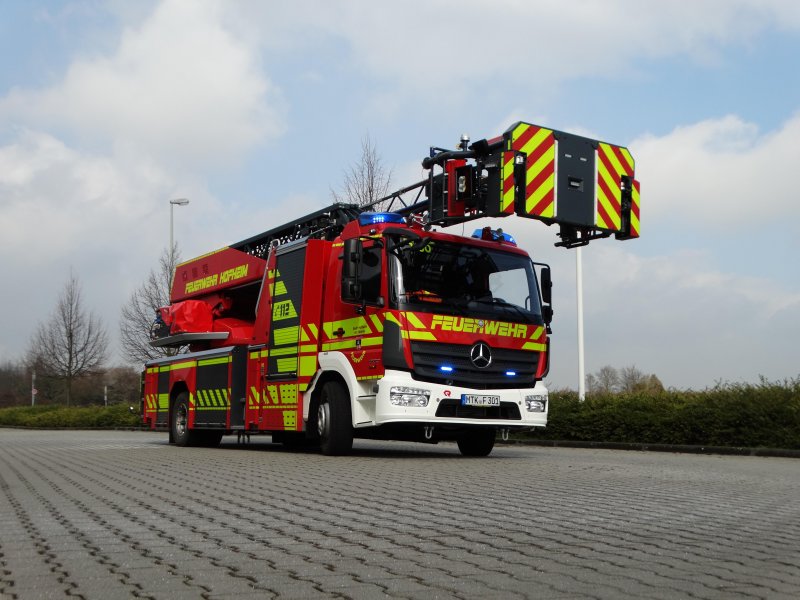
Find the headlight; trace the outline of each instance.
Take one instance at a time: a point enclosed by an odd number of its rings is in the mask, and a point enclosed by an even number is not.
[[[399,386],[394,386],[390,388],[390,400],[391,404],[400,406],[423,407],[427,407],[430,397],[430,392],[429,390]]]
[[[539,412],[541,413],[546,412],[547,408],[548,396],[546,395],[527,395],[525,398],[526,411],[531,412]]]

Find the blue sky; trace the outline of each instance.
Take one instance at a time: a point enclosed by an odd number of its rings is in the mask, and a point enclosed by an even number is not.
[[[8,2],[0,3],[0,248],[4,286],[0,326],[0,361],[20,358],[37,323],[47,317],[71,269],[81,278],[86,300],[116,337],[120,306],[153,266],[169,237],[169,198],[190,197],[190,205],[175,210],[175,233],[184,257],[201,254],[328,204],[367,134],[373,139],[398,188],[423,178],[420,162],[430,145],[453,146],[464,131],[474,139],[495,136],[520,119],[629,146],[642,186],[642,239],[631,241],[600,240],[583,251],[587,371],[633,365],[678,388],[800,376],[800,266],[800,195],[795,182],[800,156],[800,4],[787,0],[546,1],[542,0],[368,2],[193,0]],[[553,264],[556,288],[551,387],[577,387],[574,252],[554,248],[555,230],[517,218],[503,223],[536,258]]]

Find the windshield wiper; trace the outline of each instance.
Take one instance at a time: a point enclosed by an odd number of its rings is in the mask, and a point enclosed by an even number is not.
[[[473,301],[480,304],[486,304],[501,307],[505,309],[511,309],[519,315],[524,321],[528,322],[533,321],[533,313],[527,313],[524,311],[517,305],[500,298],[494,297],[496,298],[474,298]]]

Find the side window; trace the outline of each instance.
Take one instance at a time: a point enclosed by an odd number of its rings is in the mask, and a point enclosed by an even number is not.
[[[364,248],[361,269],[361,275],[360,280],[362,288],[362,296],[364,301],[368,303],[377,303],[381,293],[381,267],[382,260],[381,247],[377,246],[373,246],[368,248]]]

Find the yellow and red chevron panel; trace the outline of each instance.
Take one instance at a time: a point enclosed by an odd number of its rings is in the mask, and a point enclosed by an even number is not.
[[[634,172],[634,161],[629,151],[625,148],[600,142],[597,149],[596,224],[597,228],[617,232],[622,229],[622,176],[632,177]]]
[[[630,222],[630,227],[629,238],[638,238],[640,235],[640,184],[638,180],[633,180],[632,184],[631,197]]]
[[[552,219],[555,215],[556,189],[555,185],[556,151],[555,135],[552,130],[526,123],[519,123],[511,132],[508,141],[508,149],[526,154],[524,189],[522,195],[524,206],[524,216],[546,219]],[[503,205],[509,189],[513,195],[514,186],[513,169],[507,179],[505,167],[503,173]]]
[[[501,184],[500,205],[498,213],[500,215],[514,214],[515,210],[515,159],[516,153],[513,151],[505,151],[501,153],[501,165],[502,173]]]

